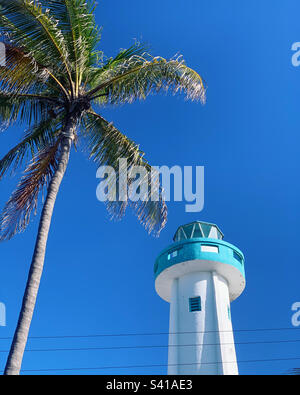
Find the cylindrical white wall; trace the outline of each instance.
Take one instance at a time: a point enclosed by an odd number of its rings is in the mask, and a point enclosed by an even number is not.
[[[168,374],[177,374],[182,375],[187,374],[238,374],[230,313],[230,305],[227,281],[215,272],[203,272],[199,271],[186,274],[173,280],[170,307],[170,322]],[[199,296],[201,300],[201,311],[191,312],[188,299]]]

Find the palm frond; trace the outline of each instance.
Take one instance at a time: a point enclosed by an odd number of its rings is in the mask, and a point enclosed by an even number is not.
[[[106,206],[112,218],[121,219],[129,205],[134,211],[140,223],[145,227],[149,234],[159,235],[166,223],[167,217],[167,208],[163,196],[163,192],[160,183],[159,178],[153,179],[149,178],[152,168],[144,157],[144,154],[135,143],[123,134],[109,122],[102,117],[95,113],[88,112],[83,119],[83,136],[87,141],[87,146],[91,158],[96,162],[98,166],[110,166],[115,170],[116,180],[112,179],[106,181],[113,188],[114,180],[119,186],[121,174],[130,174],[134,166],[141,166],[146,170],[147,176],[142,180],[147,186],[146,196],[136,201],[129,200],[129,189],[121,192],[123,196],[121,200],[119,195],[115,200],[107,199]],[[127,159],[121,163],[123,167],[119,168],[120,164],[119,159]],[[133,180],[128,180],[128,188]],[[154,195],[158,198],[154,200],[150,198]]]
[[[67,75],[71,84],[71,78],[70,65],[68,59],[68,52],[64,37],[61,31],[58,27],[58,22],[50,13],[50,9],[44,9],[38,0],[0,0],[1,32],[11,40],[13,46],[24,48],[24,52],[36,61],[51,66],[57,70],[64,71]]]
[[[10,92],[14,91],[16,94],[21,93],[26,93],[32,91],[39,91],[41,85],[45,83],[47,78],[47,74],[37,66],[35,62],[24,54],[19,48],[6,45],[6,65],[0,67],[0,87],[2,91]]]
[[[76,84],[77,88],[80,86],[83,76],[86,67],[92,65],[94,61],[94,55],[97,54],[96,48],[101,36],[101,30],[97,25],[95,20],[94,11],[97,3],[93,0],[41,0],[41,3],[48,7],[58,20],[59,26],[65,38],[70,56],[68,57],[72,62],[75,73]]]
[[[97,86],[88,92],[89,97],[96,99],[98,95],[106,94],[105,103],[113,104],[130,103],[137,99],[144,99],[149,95],[163,90],[175,93],[184,92],[187,99],[194,100],[199,100],[203,103],[205,102],[206,86],[201,76],[193,70],[186,66],[185,62],[179,57],[175,59],[167,60],[160,57],[140,56],[134,55],[113,68],[104,69],[103,73],[99,72]]]
[[[59,133],[60,127],[60,119],[53,119],[49,118],[42,121],[37,125],[31,128],[26,132],[24,137],[22,141],[10,150],[0,161],[0,181],[10,168],[14,171],[19,167],[28,154],[33,158],[38,152],[44,150],[48,146],[53,145]]]
[[[8,93],[0,90],[0,120],[2,128],[10,126],[17,121],[21,123],[25,122],[30,126],[48,118],[49,114],[53,114],[54,110],[58,108],[60,103],[56,98],[47,95],[46,91],[45,95],[23,94]]]
[[[17,233],[24,231],[29,222],[32,211],[37,209],[38,198],[41,191],[47,188],[57,168],[58,162],[58,154],[60,139],[57,139],[54,144],[46,147],[37,154],[26,169],[17,187],[6,204],[1,214],[0,221],[0,242],[11,238]]]
[[[128,60],[134,56],[142,56],[147,51],[147,46],[136,41],[133,45],[126,49],[121,50],[115,57],[110,58],[105,62],[99,66],[88,70],[89,74],[87,78],[88,86],[92,89],[98,86],[100,82],[103,78],[103,73],[108,70],[114,70],[123,63]]]
[[[7,82],[11,79],[19,84],[19,86],[22,86],[23,81],[28,81],[28,77],[30,77],[31,86],[36,87],[38,81],[43,85],[46,84],[49,76],[55,83],[55,85],[67,95],[60,81],[55,77],[51,71],[51,65],[46,67],[45,62],[47,57],[41,48],[38,53],[39,56],[33,57],[32,50],[31,50],[34,45],[31,38],[26,35],[22,30],[18,28],[3,15],[2,15],[0,9],[0,35],[6,48],[6,57],[5,61],[6,65],[0,68],[0,79],[3,86],[3,80]],[[20,36],[23,40],[12,40],[16,36]],[[42,60],[38,62],[36,58],[40,58]],[[56,68],[55,73],[58,74],[58,70]],[[28,88],[27,83],[24,88]],[[35,85],[31,84],[35,81]],[[8,84],[8,90],[10,87]]]

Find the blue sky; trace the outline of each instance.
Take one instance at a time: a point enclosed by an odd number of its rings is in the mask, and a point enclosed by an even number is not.
[[[293,67],[291,60],[293,43],[300,40],[299,18],[300,6],[296,0],[237,1],[210,0],[120,1],[101,0],[96,12],[98,24],[104,26],[101,47],[108,57],[115,55],[119,49],[128,47],[137,39],[150,45],[152,54],[170,58],[178,53],[182,54],[188,65],[198,71],[208,83],[207,105],[187,102],[180,96],[152,96],[144,102],[103,110],[102,114],[142,147],[152,165],[205,166],[205,207],[201,213],[185,213],[185,202],[169,202],[169,222],[158,239],[148,235],[129,210],[122,222],[110,222],[104,206],[96,198],[96,167],[82,152],[72,152],[70,164],[57,201],[50,234],[44,272],[30,336],[47,336],[140,333],[168,333],[169,306],[157,296],[154,289],[153,264],[158,253],[170,243],[174,232],[179,225],[195,220],[204,220],[217,223],[225,235],[225,240],[238,246],[245,254],[246,290],[232,305],[232,318],[237,343],[257,342],[253,344],[236,344],[238,361],[267,359],[300,358],[299,342],[286,343],[285,340],[300,340],[300,332],[291,325],[291,305],[300,300],[299,285],[299,143],[300,68]],[[23,370],[89,367],[151,365],[167,364],[167,347],[138,349],[25,352]],[[0,245],[0,301],[7,305],[7,327],[0,327],[0,338],[13,336],[34,244],[38,221],[36,216],[24,234]],[[37,349],[107,347],[150,345],[167,345],[167,335],[148,336],[30,339],[28,348]],[[300,360],[253,362],[239,362],[240,374],[280,374],[300,364]],[[106,374],[166,374],[166,365],[162,367],[95,370],[87,373]],[[23,133],[22,128],[14,127],[1,134],[0,153],[2,157]],[[4,205],[18,180],[16,176],[1,182],[0,205]],[[0,339],[0,370],[4,367],[9,340]],[[239,330],[259,328],[292,328],[289,330],[244,332]],[[79,374],[88,372],[72,370],[68,374]],[[264,341],[280,341],[264,345]]]

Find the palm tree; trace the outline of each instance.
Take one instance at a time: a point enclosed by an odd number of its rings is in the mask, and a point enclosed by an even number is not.
[[[113,58],[105,58],[99,48],[100,30],[94,21],[95,0],[0,0],[0,33],[6,47],[6,65],[0,68],[0,118],[2,125],[9,126],[16,122],[21,125],[26,125],[26,131],[22,140],[4,156],[0,163],[0,179],[11,169],[26,166],[19,184],[4,207],[0,220],[0,240],[7,240],[27,227],[32,211],[36,211],[41,191],[46,191],[46,196],[41,213],[38,233],[21,309],[4,374],[9,375],[19,374],[33,314],[43,268],[46,246],[55,200],[68,164],[71,148],[81,145],[98,165],[109,165],[117,169],[118,158],[127,158],[128,172],[135,164],[151,168],[139,146],[124,135],[118,129],[96,112],[103,106],[130,103],[137,99],[144,99],[150,94],[165,90],[185,93],[187,99],[205,101],[205,88],[202,78],[179,58],[167,60],[147,54],[141,44],[136,43]],[[131,205],[139,220],[150,233],[158,235],[166,221],[166,207],[158,180],[155,186],[159,195],[158,202],[144,201],[131,203],[127,201],[108,201],[109,212],[118,218],[122,217],[127,205]]]

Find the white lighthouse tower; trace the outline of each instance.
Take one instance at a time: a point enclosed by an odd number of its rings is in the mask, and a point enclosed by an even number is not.
[[[161,252],[156,260],[154,269],[155,275],[155,288],[159,296],[170,304],[168,367],[168,374],[175,375],[199,375],[203,374],[222,375],[237,375],[238,371],[232,327],[230,308],[230,302],[237,298],[243,291],[245,287],[244,257],[242,252],[236,247],[224,241],[222,232],[216,225],[204,222],[197,221],[179,227],[175,234],[173,244]]]

